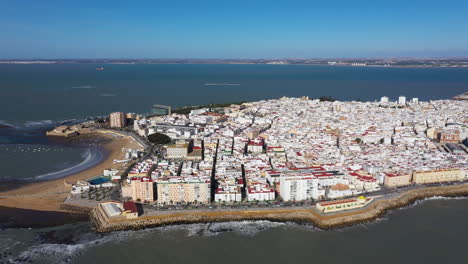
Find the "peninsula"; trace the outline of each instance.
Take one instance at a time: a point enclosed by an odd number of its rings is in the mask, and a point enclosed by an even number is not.
[[[59,127],[48,133],[53,136],[78,137],[97,134],[113,139],[105,146],[114,149],[104,163],[88,171],[59,180],[32,184],[0,194],[0,206],[37,210],[89,213],[97,231],[104,232],[171,224],[241,220],[263,220],[307,222],[326,229],[374,219],[390,209],[408,205],[416,200],[434,196],[468,196],[468,100],[440,100],[425,102],[403,96],[393,100],[385,96],[374,102],[340,102],[327,97],[318,99],[282,97],[278,99],[225,105],[189,107],[171,114],[171,107],[160,106],[150,115],[117,112],[111,113],[107,119],[71,127]],[[82,135],[79,129],[86,129]]]

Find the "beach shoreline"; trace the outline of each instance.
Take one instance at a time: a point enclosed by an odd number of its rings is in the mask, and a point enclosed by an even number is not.
[[[104,157],[99,162],[88,168],[74,172],[70,175],[63,175],[64,177],[53,179],[47,179],[26,183],[21,183],[16,187],[14,182],[7,185],[7,190],[0,191],[0,207],[14,208],[38,211],[55,212],[63,212],[68,213],[69,211],[62,209],[61,205],[64,200],[70,193],[70,188],[69,183],[81,180],[85,180],[102,174],[104,169],[115,168],[119,169],[122,165],[112,163],[114,160],[122,159],[124,155],[121,149],[131,147],[136,148],[137,143],[128,137],[118,136],[117,134],[103,133],[96,132],[77,137],[73,139],[72,144],[77,143],[82,140],[87,140],[91,139],[100,144],[106,153]]]

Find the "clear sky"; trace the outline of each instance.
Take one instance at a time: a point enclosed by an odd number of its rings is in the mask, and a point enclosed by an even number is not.
[[[211,1],[195,0],[138,1],[69,0],[0,0],[0,58],[276,58],[418,56],[436,57],[441,56],[468,56],[468,0],[342,0],[306,1],[220,0]]]

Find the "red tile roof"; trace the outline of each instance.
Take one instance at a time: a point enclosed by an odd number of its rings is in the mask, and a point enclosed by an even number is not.
[[[125,211],[130,211],[132,213],[138,212],[136,205],[133,201],[126,201],[128,202],[124,202],[123,205]]]

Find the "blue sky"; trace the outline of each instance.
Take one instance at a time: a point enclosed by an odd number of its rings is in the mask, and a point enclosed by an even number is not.
[[[182,0],[152,1],[125,1],[83,0],[75,1],[59,0],[55,1],[41,0],[0,0],[0,58],[296,58],[329,57],[397,57],[412,56],[429,57],[452,56],[468,56],[468,1],[396,0],[375,0],[371,1],[353,0],[305,1],[265,1],[245,0],[225,1]]]

